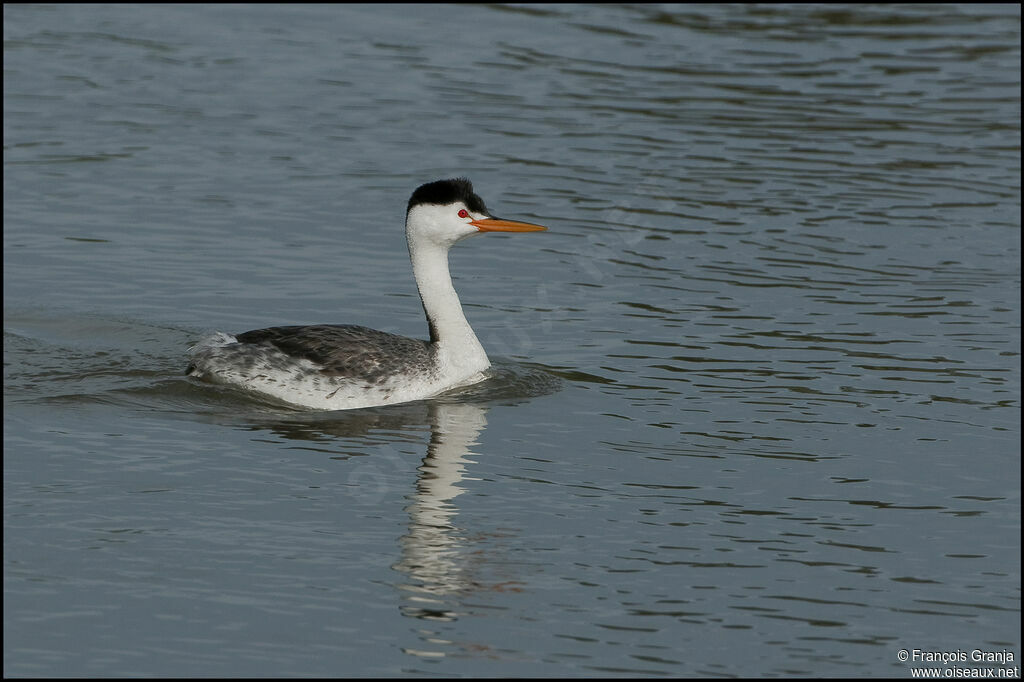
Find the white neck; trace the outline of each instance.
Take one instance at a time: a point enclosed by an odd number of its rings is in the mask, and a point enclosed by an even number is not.
[[[442,373],[467,378],[486,369],[490,364],[485,352],[465,317],[459,298],[454,288],[448,267],[448,248],[426,240],[409,239],[409,249],[415,278],[423,307],[430,325],[431,342],[436,344],[439,369]]]

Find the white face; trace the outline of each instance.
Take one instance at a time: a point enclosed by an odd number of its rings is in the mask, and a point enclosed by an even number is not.
[[[443,246],[450,246],[460,240],[480,233],[477,227],[469,223],[474,220],[485,219],[486,215],[470,211],[462,201],[447,205],[423,204],[417,205],[408,213],[406,227],[410,239],[425,239]]]

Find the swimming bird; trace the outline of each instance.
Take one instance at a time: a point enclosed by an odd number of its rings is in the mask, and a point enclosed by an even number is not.
[[[491,363],[465,316],[449,272],[448,253],[451,246],[466,238],[492,231],[525,232],[546,230],[543,226],[498,218],[491,214],[468,180],[462,178],[433,181],[417,188],[408,201],[405,227],[410,259],[429,330],[429,340],[415,339],[354,325],[329,325],[281,326],[249,331],[233,336],[219,331],[190,348],[191,358],[186,374],[203,380],[239,387],[299,406],[329,410],[350,409],[412,401],[433,396],[453,388],[482,381]]]

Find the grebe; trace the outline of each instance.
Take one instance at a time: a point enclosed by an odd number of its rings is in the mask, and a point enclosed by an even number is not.
[[[468,180],[461,178],[431,182],[418,187],[409,199],[406,217],[406,235],[416,283],[429,326],[429,342],[352,325],[318,325],[274,327],[250,331],[233,336],[219,331],[190,348],[191,358],[186,374],[200,379],[240,387],[304,407],[332,410],[378,406],[417,400],[484,379],[491,362],[466,319],[449,273],[448,249],[462,239],[489,231],[525,232],[546,230],[543,226],[497,218],[491,214]]]

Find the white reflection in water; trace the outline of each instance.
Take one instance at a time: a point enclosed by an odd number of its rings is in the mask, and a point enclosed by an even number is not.
[[[402,613],[417,618],[453,620],[457,614],[447,606],[445,596],[480,587],[467,573],[466,539],[454,522],[459,509],[453,501],[465,491],[459,484],[465,477],[466,466],[473,463],[469,456],[486,424],[485,408],[470,404],[437,404],[432,412],[432,433],[427,452],[420,467],[415,490],[409,497],[411,501],[406,510],[409,515],[409,532],[400,539],[401,559],[392,567],[408,575],[410,581],[400,586],[406,593]]]

